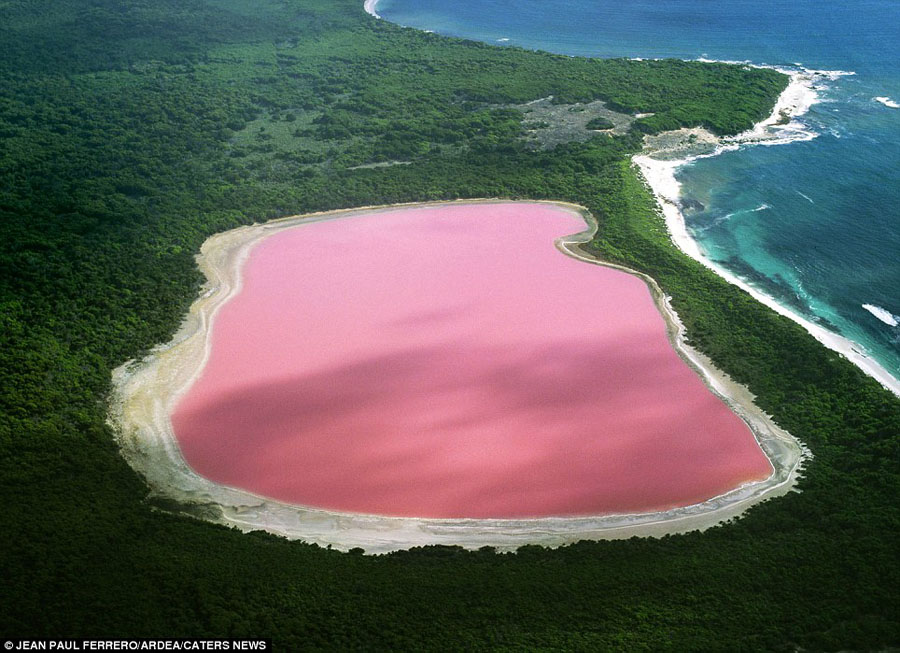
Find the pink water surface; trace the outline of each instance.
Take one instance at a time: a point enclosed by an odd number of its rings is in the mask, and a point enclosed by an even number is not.
[[[212,480],[286,502],[343,511],[399,516],[497,518],[586,515],[657,510],[696,503],[770,474],[771,467],[747,426],[710,392],[670,346],[663,321],[645,284],[633,275],[571,259],[555,248],[554,239],[585,228],[577,216],[549,205],[509,203],[414,208],[306,224],[271,235],[253,249],[243,271],[244,288],[215,316],[209,362],[171,416],[185,460],[200,474]]]

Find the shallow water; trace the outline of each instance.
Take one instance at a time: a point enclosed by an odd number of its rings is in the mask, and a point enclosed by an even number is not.
[[[254,248],[243,270],[243,289],[215,316],[210,357],[200,377],[177,406],[171,421],[184,456],[194,470],[211,480],[291,503],[342,511],[401,516],[497,518],[602,514],[658,510],[697,503],[769,474],[772,468],[749,430],[677,355],[667,339],[665,325],[644,282],[630,274],[574,260],[555,249],[554,239],[583,230],[583,221],[571,212],[540,204],[480,204],[402,210],[306,224],[271,235]]]
[[[545,0],[379,0],[378,12],[386,19],[406,25],[491,42],[586,56],[707,58],[777,65],[801,64],[814,69],[853,71],[821,88],[821,100],[801,121],[819,135],[812,141],[781,146],[758,146],[696,162],[680,171],[684,194],[703,203],[705,209],[687,217],[688,225],[704,252],[789,308],[857,342],[896,377],[900,378],[900,327],[893,325],[900,310],[900,110],[890,105],[900,102],[900,4],[894,0],[801,0],[777,3],[760,1],[656,0],[566,0],[565,11]]]

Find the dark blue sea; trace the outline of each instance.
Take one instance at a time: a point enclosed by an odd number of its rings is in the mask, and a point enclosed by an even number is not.
[[[391,22],[496,44],[595,57],[702,58],[856,73],[834,77],[819,88],[820,101],[799,119],[814,139],[777,146],[750,146],[686,164],[677,172],[683,195],[700,200],[705,210],[686,216],[688,228],[706,256],[798,314],[852,340],[896,378],[900,378],[900,70],[900,0],[564,0],[378,0],[377,12]]]

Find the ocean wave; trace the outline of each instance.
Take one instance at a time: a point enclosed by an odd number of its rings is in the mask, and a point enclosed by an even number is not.
[[[810,73],[827,77],[829,80],[834,81],[843,76],[854,76],[858,73],[852,71],[832,70],[834,71],[825,70],[805,69],[802,69]]]
[[[812,204],[816,203],[808,196],[800,191],[795,189],[795,192],[802,197]]]
[[[744,212],[742,211],[737,211],[735,212],[728,213],[712,221],[704,230],[716,226],[729,220],[733,217]]]
[[[870,304],[862,304],[861,306],[879,320],[889,326],[896,327],[900,324],[898,321],[898,316],[893,315],[891,312],[879,306]]]
[[[661,160],[642,154],[633,156],[632,161],[639,169],[647,184],[658,200],[660,210],[670,236],[676,247],[720,276],[748,292],[752,296],[781,315],[788,317],[798,323],[827,347],[842,354],[896,395],[900,396],[900,381],[873,358],[865,353],[864,348],[844,336],[836,333],[783,305],[778,301],[712,260],[701,250],[699,244],[690,234],[678,204],[681,186],[675,175],[675,171],[686,162]],[[890,319],[897,320],[892,314]]]
[[[873,100],[878,102],[889,108],[900,109],[900,103],[897,102],[888,97],[884,96],[880,96],[878,97],[874,97]]]
[[[709,224],[698,226],[692,226],[691,229],[694,233],[702,233],[719,225],[727,221],[736,216],[759,212],[771,209],[770,205],[764,203],[752,209],[744,209],[728,213],[715,218]]]
[[[746,65],[754,67],[771,67],[764,65],[756,65],[752,64],[749,60],[731,60],[713,59],[702,56],[694,60],[703,63],[719,63],[733,65]]]
[[[719,216],[715,218],[706,224],[693,224],[687,227],[689,233],[695,236],[706,232],[729,220],[730,219],[742,212],[738,211]]]
[[[724,137],[712,152],[668,161],[666,167],[673,178],[676,169],[698,160],[715,156],[747,146],[758,145],[773,146],[813,140],[821,134],[810,125],[803,122],[798,118],[807,114],[812,106],[826,100],[820,94],[829,88],[825,82],[834,81],[842,77],[856,75],[854,71],[809,69],[801,66],[790,67],[782,65],[758,64],[747,61],[717,60],[702,57],[695,60],[706,63],[720,63],[758,68],[773,69],[789,76],[790,80],[788,85],[778,98],[771,114],[748,130],[734,136]],[[673,201],[677,201],[680,185],[670,182],[665,183]]]
[[[800,306],[806,308],[804,316],[812,322],[816,324],[821,324],[823,319],[815,310],[816,299],[807,291],[802,282],[801,278],[803,273],[796,264],[792,264],[794,273],[787,282],[794,288],[794,294]]]
[[[801,67],[790,67],[761,64],[748,64],[752,67],[773,69],[789,76],[790,82],[777,101],[770,116],[756,125],[751,129],[727,140],[747,144],[777,145],[810,140],[818,137],[819,133],[798,119],[809,112],[812,106],[825,100],[821,94],[829,88],[827,82],[832,82],[842,77],[855,75],[853,71],[830,70],[818,70]]]

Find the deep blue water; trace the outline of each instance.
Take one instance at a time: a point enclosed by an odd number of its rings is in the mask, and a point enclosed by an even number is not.
[[[861,306],[879,306],[900,322],[900,110],[881,105],[874,97],[888,97],[900,104],[900,0],[567,0],[379,0],[378,13],[392,22],[455,36],[567,54],[606,57],[664,57],[745,60],[760,64],[801,65],[814,69],[853,71],[856,75],[839,77],[820,93],[823,100],[799,120],[820,135],[812,140],[780,146],[754,146],[693,162],[680,170],[683,194],[701,200],[706,209],[688,217],[688,226],[704,252],[783,304],[857,342],[896,377],[900,378],[900,327],[887,324]]]

